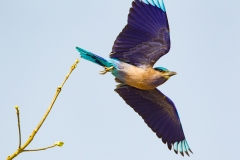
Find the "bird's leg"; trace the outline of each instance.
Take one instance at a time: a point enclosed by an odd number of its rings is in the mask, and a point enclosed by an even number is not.
[[[100,74],[104,75],[105,74],[108,72],[109,72],[115,67],[112,66],[110,67],[104,67],[104,70],[99,72],[101,73]]]

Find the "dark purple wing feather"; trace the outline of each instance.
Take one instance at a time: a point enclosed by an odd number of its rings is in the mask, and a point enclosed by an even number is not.
[[[138,0],[136,0],[132,3],[132,7],[128,16],[128,23],[122,31],[118,36],[114,43],[111,55],[110,53],[110,58],[115,58],[128,63],[138,66],[144,65],[149,66],[153,66],[158,59],[169,51],[170,47],[170,39],[168,22],[166,12],[156,6],[151,5]]]
[[[180,144],[181,146],[174,147],[176,154],[179,150],[182,155],[184,151],[188,155],[188,151],[192,152],[191,151],[186,141],[180,120],[175,106],[173,102],[167,97],[157,89],[151,90],[142,90],[126,85],[122,85],[114,90],[124,99],[126,103],[130,106],[143,118],[145,122],[159,138],[162,138],[163,143],[167,143],[169,149],[171,150],[174,144]]]

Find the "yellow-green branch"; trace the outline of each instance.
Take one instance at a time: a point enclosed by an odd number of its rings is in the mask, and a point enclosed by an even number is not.
[[[19,147],[18,148],[22,147],[21,146],[21,134],[20,121],[20,114],[19,107],[17,106],[15,106],[17,117],[18,121],[18,125],[19,137]]]
[[[63,142],[59,141],[57,142],[56,142],[51,146],[43,148],[36,149],[28,150],[24,150],[21,152],[27,152],[40,151],[52,148],[57,146],[60,147],[61,147],[65,144]]]
[[[17,111],[18,118],[19,138],[19,148],[11,155],[7,157],[7,160],[11,160],[21,153],[25,151],[25,149],[31,142],[34,138],[36,134],[39,130],[47,117],[51,110],[55,102],[63,87],[65,83],[71,74],[73,70],[77,67],[77,65],[79,62],[78,58],[73,65],[71,67],[69,72],[65,78],[61,86],[57,87],[57,90],[53,99],[47,111],[37,126],[33,131],[31,135],[29,137],[27,141],[21,147],[21,138],[20,125],[19,112],[18,107],[15,107]],[[49,148],[55,147],[56,145],[55,143],[55,145],[46,148],[40,149],[37,150],[43,150]]]

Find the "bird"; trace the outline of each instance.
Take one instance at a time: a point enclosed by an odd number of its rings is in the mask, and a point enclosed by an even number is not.
[[[133,110],[139,114],[151,130],[156,133],[157,137],[162,139],[163,143],[167,144],[169,150],[173,149],[176,154],[180,153],[184,157],[184,153],[189,156],[189,152],[193,153],[189,146],[184,134],[183,130],[177,110],[172,100],[162,93],[157,87],[163,84],[172,76],[176,75],[177,73],[164,67],[153,67],[156,62],[163,56],[169,52],[170,48],[170,32],[168,20],[165,7],[163,0],[133,0],[128,16],[127,24],[116,38],[109,56],[110,58],[107,60],[93,53],[78,47],[75,48],[80,52],[81,58],[90,61],[103,67],[105,69],[99,73],[105,75],[109,71],[115,78],[115,80],[118,84],[114,90]]]

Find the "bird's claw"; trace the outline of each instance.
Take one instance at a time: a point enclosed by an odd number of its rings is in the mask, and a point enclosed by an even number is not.
[[[110,67],[104,67],[104,70],[99,72],[101,73],[100,74],[104,75],[105,74],[108,72],[109,72],[115,67],[112,66]]]

